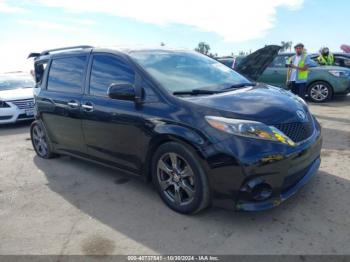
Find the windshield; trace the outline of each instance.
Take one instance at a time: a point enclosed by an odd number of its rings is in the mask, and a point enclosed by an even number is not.
[[[137,62],[153,77],[165,88],[172,93],[177,92],[184,92],[193,90],[204,89],[214,91],[219,91],[233,86],[246,85],[250,84],[250,81],[231,69],[217,61],[206,56],[195,52],[177,51],[133,51],[130,55]]]
[[[28,77],[24,76],[0,76],[0,91],[7,90],[11,90],[21,88],[33,88],[34,86],[34,81],[29,75]]]

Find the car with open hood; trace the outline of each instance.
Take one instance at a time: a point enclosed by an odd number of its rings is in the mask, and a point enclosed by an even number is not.
[[[36,79],[35,104],[36,120],[31,127],[32,145],[40,158],[51,158],[61,154],[77,157],[114,168],[154,183],[155,187],[164,203],[177,212],[188,214],[197,212],[212,204],[245,211],[262,210],[277,206],[293,195],[316,174],[320,164],[320,153],[322,142],[321,127],[303,100],[283,89],[263,84],[257,84],[213,59],[193,51],[166,49],[110,49],[79,46],[44,51],[40,53],[33,53]],[[278,53],[279,46],[265,47],[265,55],[260,58],[260,67],[253,63],[255,70],[251,77],[256,78]],[[241,69],[243,73],[249,71],[249,63],[243,63]]]
[[[18,121],[30,120],[34,118],[34,102],[33,93],[34,81],[32,77],[28,74],[22,73],[5,73],[0,75],[0,124],[14,123]]]
[[[343,64],[345,65],[350,61],[346,60],[346,56],[335,56],[336,65],[332,66],[321,66],[314,60],[318,57],[315,55],[310,55],[312,64],[309,70],[309,75],[307,83],[307,96],[312,102],[321,103],[331,100],[336,95],[347,95],[350,91],[350,68],[339,66]],[[274,57],[273,61],[268,66],[259,68],[265,68],[263,72],[256,72],[253,64],[260,65],[259,56],[265,51],[262,49],[246,57],[236,57],[234,60],[234,69],[247,76],[255,75],[259,76],[254,80],[287,89],[286,81],[288,68],[286,68],[286,64],[289,58],[295,54],[291,53],[281,53]],[[242,63],[251,64],[244,72],[241,71]]]

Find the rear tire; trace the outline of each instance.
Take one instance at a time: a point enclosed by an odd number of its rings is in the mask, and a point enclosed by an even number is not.
[[[32,123],[30,130],[31,139],[33,147],[35,151],[38,156],[45,159],[49,159],[57,156],[58,155],[54,153],[52,149],[52,145],[48,137],[45,129],[42,123],[38,120]]]
[[[333,96],[333,90],[331,86],[327,83],[322,81],[318,81],[311,84],[308,89],[308,96],[311,101],[317,103],[322,103],[331,100]]]
[[[152,180],[161,198],[167,206],[179,213],[188,214],[194,214],[208,207],[210,203],[210,193],[208,179],[201,165],[198,157],[194,151],[179,143],[175,142],[167,142],[158,148],[154,155],[152,163]]]

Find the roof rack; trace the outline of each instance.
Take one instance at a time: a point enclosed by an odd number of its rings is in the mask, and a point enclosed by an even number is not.
[[[75,46],[65,47],[53,49],[46,50],[41,52],[42,53],[30,53],[28,57],[28,58],[41,56],[43,55],[47,55],[51,53],[52,52],[56,52],[70,50],[80,49],[93,48],[93,46],[85,45],[81,45],[79,46]]]

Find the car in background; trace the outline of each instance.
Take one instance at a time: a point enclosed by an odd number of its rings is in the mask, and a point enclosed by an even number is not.
[[[243,56],[239,56],[235,57],[229,56],[226,56],[222,57],[216,57],[215,59],[225,65],[229,67],[230,68],[235,69],[235,65],[236,65],[245,57]]]
[[[34,100],[33,95],[34,81],[31,75],[22,73],[8,73],[4,74],[0,74],[0,124],[16,123],[17,121],[30,120],[34,118]]]
[[[310,72],[307,84],[307,96],[311,101],[319,103],[328,101],[332,99],[334,95],[347,95],[350,91],[350,69],[345,67],[335,66],[321,66],[314,61],[314,56],[310,55],[313,65],[309,68]],[[256,80],[257,81],[284,88],[284,89],[288,89],[286,85],[287,71],[286,62],[294,53],[282,53],[276,56],[274,60]],[[234,69],[244,75],[249,77],[249,67],[254,69],[254,65],[261,63],[257,58],[250,55],[246,57],[241,56],[234,59],[235,62]],[[240,68],[243,63],[247,69],[246,72],[242,72],[242,68]]]
[[[310,71],[307,84],[307,94],[309,99],[314,102],[323,102],[331,100],[334,95],[347,95],[350,91],[350,69],[337,66],[320,66],[319,64],[312,60],[312,65],[309,69]],[[277,56],[271,64],[260,77],[258,81],[281,87],[286,88],[286,79],[288,68],[285,67],[287,60],[294,54],[290,53],[284,53]]]
[[[336,66],[345,67],[350,69],[350,53],[333,53],[334,57],[334,66]],[[318,63],[317,58],[320,55],[318,54],[314,54],[310,56],[311,59]]]
[[[234,68],[235,58],[231,56],[225,56],[223,57],[219,57],[215,58],[216,60],[229,67],[230,68]]]

